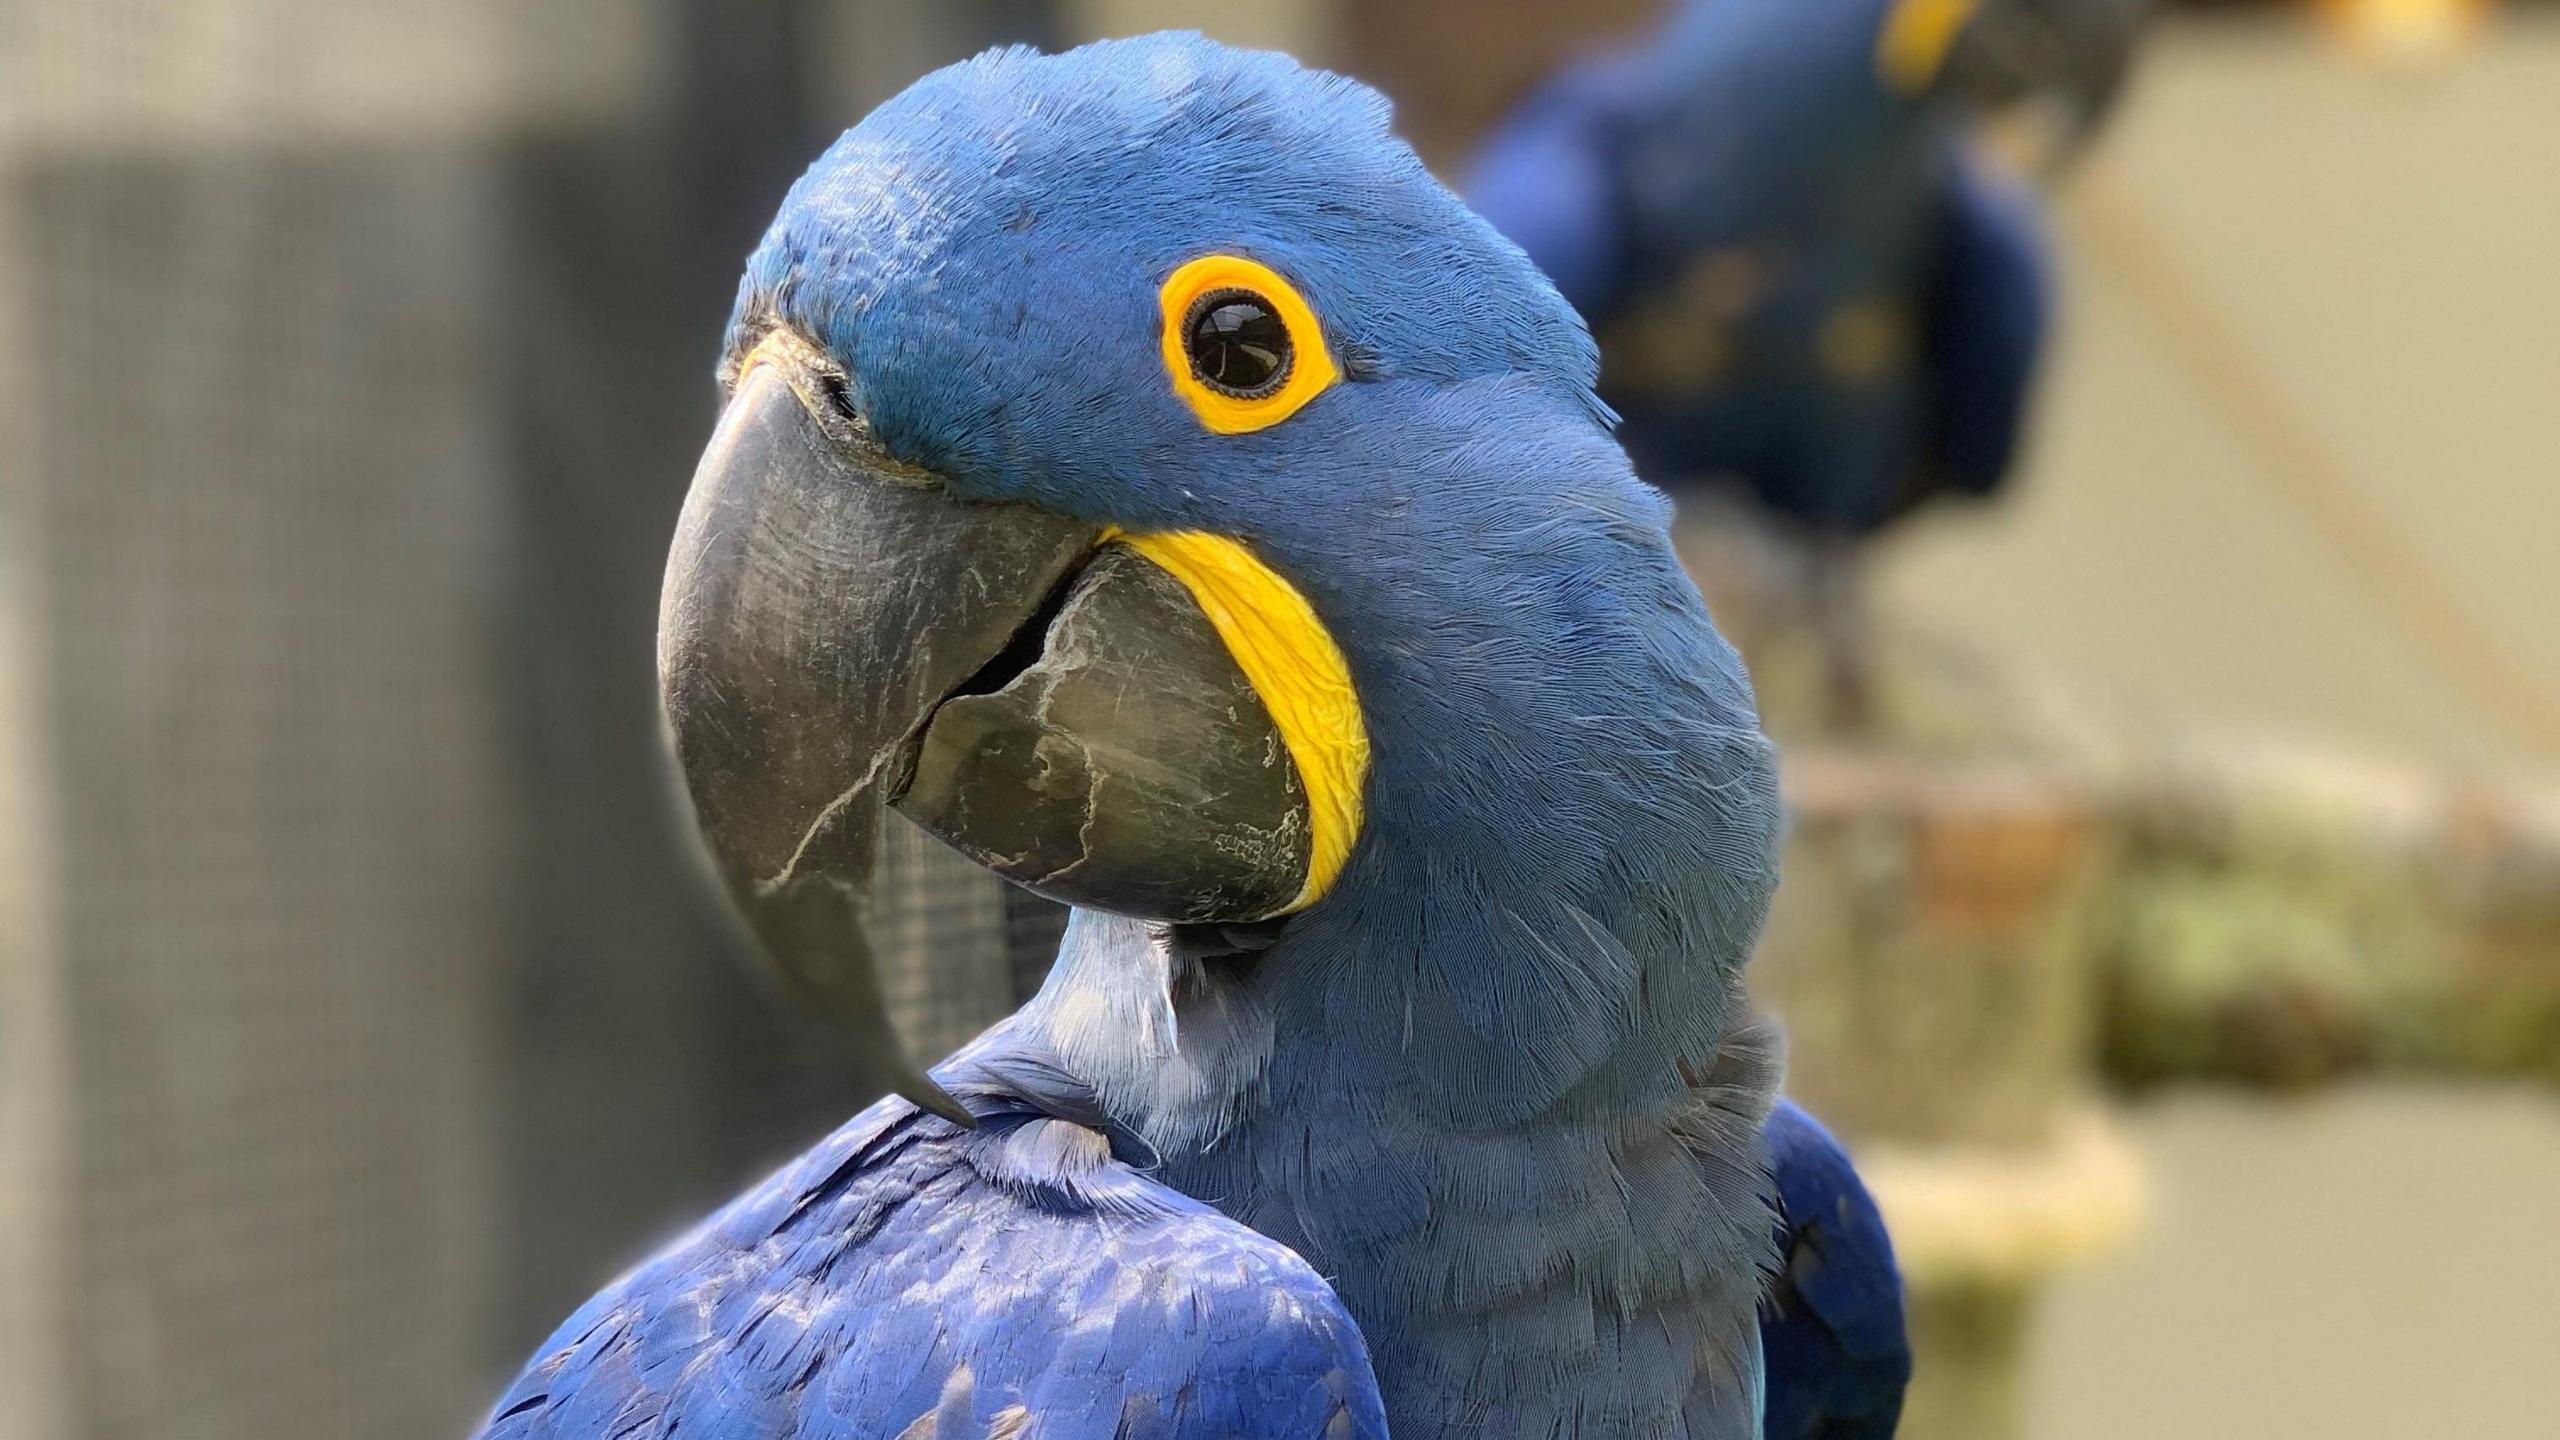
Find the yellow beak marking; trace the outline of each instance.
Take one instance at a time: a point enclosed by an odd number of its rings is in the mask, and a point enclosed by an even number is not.
[[[1271,715],[1308,796],[1312,832],[1306,881],[1297,897],[1275,914],[1295,913],[1320,899],[1336,880],[1361,830],[1371,745],[1345,656],[1302,593],[1234,539],[1196,531],[1124,532],[1113,529],[1104,538],[1132,549],[1172,575],[1190,592]]]

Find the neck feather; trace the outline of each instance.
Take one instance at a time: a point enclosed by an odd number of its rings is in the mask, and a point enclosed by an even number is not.
[[[1514,1394],[1522,1417],[1552,1397],[1640,1422],[1698,1388],[1750,1402],[1757,1363],[1751,1305],[1767,1233],[1756,1127],[1775,1084],[1769,1048],[1744,1017],[1738,978],[1775,883],[1774,764],[1739,667],[1670,551],[1661,497],[1634,482],[1615,447],[1599,436],[1534,452],[1538,483],[1488,484],[1479,476],[1411,471],[1408,490],[1379,505],[1365,565],[1327,565],[1339,525],[1257,535],[1257,550],[1303,584],[1345,646],[1374,744],[1362,834],[1333,890],[1252,947],[1079,911],[1048,984],[1023,1017],[1161,1162],[1163,1178],[1297,1249],[1333,1279],[1370,1338],[1401,1418],[1441,1415],[1470,1395]],[[1637,1364],[1625,1346],[1685,1346],[1678,1364]],[[1488,1355],[1524,1377],[1486,1389]]]

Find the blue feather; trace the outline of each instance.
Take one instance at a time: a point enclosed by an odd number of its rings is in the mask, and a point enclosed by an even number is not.
[[[1845,1153],[1821,1125],[1791,1102],[1781,1101],[1765,1127],[1780,1197],[1782,1265],[1766,1303],[1762,1328],[1767,1370],[1766,1440],[1888,1440],[1894,1434],[1911,1368],[1900,1276],[1881,1216]]]
[[[1956,166],[1937,248],[1926,341],[1928,452],[1947,485],[1966,494],[1987,494],[1999,487],[2015,456],[2050,310],[2050,280],[2042,218],[2031,195],[1975,160]]]
[[[1384,1437],[1386,1425],[1360,1334],[1329,1287],[1295,1254],[1135,1171],[1093,1127],[1094,1098],[1012,1030],[998,1029],[936,1072],[982,1121],[966,1133],[897,1099],[883,1100],[669,1250],[607,1289],[561,1328],[495,1408],[483,1440],[635,1440],[1007,1435],[1015,1431],[1061,1440],[1120,1440],[1128,1436]],[[938,1429],[911,1429],[931,1413]]]

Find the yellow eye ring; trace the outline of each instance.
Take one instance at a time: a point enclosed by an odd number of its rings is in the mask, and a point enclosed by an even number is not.
[[[1340,378],[1312,309],[1291,283],[1267,266],[1237,256],[1212,254],[1183,263],[1165,281],[1160,292],[1163,361],[1173,387],[1210,431],[1220,434],[1247,434],[1284,421]]]

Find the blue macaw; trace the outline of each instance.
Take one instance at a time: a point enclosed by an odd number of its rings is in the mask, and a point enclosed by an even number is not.
[[[1642,473],[1661,484],[1730,486],[1814,537],[1863,537],[1938,494],[1989,495],[2010,469],[2046,325],[2049,282],[2037,201],[1979,151],[1976,118],[2029,96],[2067,105],[2075,144],[2107,109],[2125,73],[2144,0],[1685,0],[1652,36],[1568,66],[1525,101],[1482,147],[1463,186],[1471,204],[1541,265],[1602,338],[1604,397],[1626,417],[1620,435]]]
[[[1001,50],[928,76],[849,131],[798,184],[747,269],[720,368],[727,402],[680,519],[661,609],[660,674],[670,733],[710,858],[785,985],[890,1053],[863,923],[882,812],[891,807],[998,873],[1076,907],[1047,983],[1025,1007],[601,1293],[548,1340],[494,1408],[487,1438],[1267,1437],[1755,1436],[1763,1414],[1763,1282],[1785,1251],[1817,1254],[1829,1274],[1774,1297],[1768,1411],[1811,1436],[1836,1406],[1824,1357],[1899,1349],[1901,1309],[1888,1245],[1839,1150],[1773,1097],[1779,1062],[1739,983],[1776,879],[1776,773],[1746,678],[1670,549],[1666,504],[1611,441],[1587,331],[1531,264],[1423,170],[1370,90],[1287,60],[1170,34],[1043,56]],[[1853,1385],[1856,1425],[1890,1403]]]

